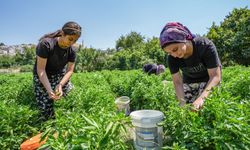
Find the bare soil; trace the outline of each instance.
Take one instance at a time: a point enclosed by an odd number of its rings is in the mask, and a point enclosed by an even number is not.
[[[0,73],[19,73],[20,72],[20,68],[8,68],[4,69],[0,69]]]

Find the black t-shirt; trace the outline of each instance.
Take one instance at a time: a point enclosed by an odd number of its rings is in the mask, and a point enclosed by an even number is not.
[[[170,55],[168,57],[168,63],[171,74],[177,73],[180,69],[182,72],[183,78],[183,82],[186,83],[190,83],[207,82],[209,79],[209,77],[207,69],[215,68],[221,65],[216,48],[212,41],[208,40],[207,38],[201,37],[197,37],[192,40],[193,47],[193,52],[191,56],[186,59],[180,58],[176,58]]]
[[[76,51],[71,47],[64,49],[60,47],[59,48],[58,41],[56,38],[45,38],[41,41],[40,41],[36,48],[36,55],[43,58],[47,58],[46,71],[47,75],[59,74],[65,72],[66,68],[66,64],[69,62],[75,62],[76,56]],[[37,59],[34,66],[34,73],[37,74]]]

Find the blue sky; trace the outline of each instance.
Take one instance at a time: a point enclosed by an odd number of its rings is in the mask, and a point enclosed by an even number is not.
[[[39,0],[4,0],[0,2],[0,16],[1,20],[0,27],[0,41],[7,45],[24,44],[30,43],[37,44],[38,39],[43,35],[61,28],[66,21],[74,21],[80,24],[83,28],[83,34],[78,41],[80,44],[83,40],[85,46],[101,49],[114,48],[116,40],[122,35],[126,35],[132,31],[135,31],[148,38],[158,37],[162,28],[167,22],[174,21],[178,21],[185,25],[195,34],[206,34],[213,21],[218,25],[234,8],[242,8],[248,6],[249,9],[250,0],[189,0],[191,1],[183,0]]]

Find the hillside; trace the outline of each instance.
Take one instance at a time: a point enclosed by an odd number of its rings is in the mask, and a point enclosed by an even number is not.
[[[13,56],[18,52],[23,53],[25,48],[30,48],[35,47],[35,44],[28,44],[12,45],[6,45],[2,44],[1,46],[0,44],[0,55],[8,55]]]

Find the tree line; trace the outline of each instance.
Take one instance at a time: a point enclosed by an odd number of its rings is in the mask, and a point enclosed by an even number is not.
[[[160,47],[158,37],[147,38],[139,33],[133,31],[126,35],[122,35],[116,42],[115,48],[111,49],[109,48],[105,50],[96,49],[91,47],[78,47],[76,66],[75,71],[77,72],[101,70],[126,70],[137,69],[142,68],[143,65],[147,63],[152,63],[163,64],[167,67],[167,58],[165,53]],[[239,65],[250,66],[250,11],[246,6],[245,8],[233,9],[224,19],[218,26],[213,22],[207,34],[202,35],[212,40],[215,44],[217,48],[223,66]],[[0,56],[0,68],[7,68],[15,66],[24,66],[24,70],[31,70],[35,60],[35,47],[30,48],[25,48],[24,53],[17,52],[15,56],[8,56],[4,55]]]

